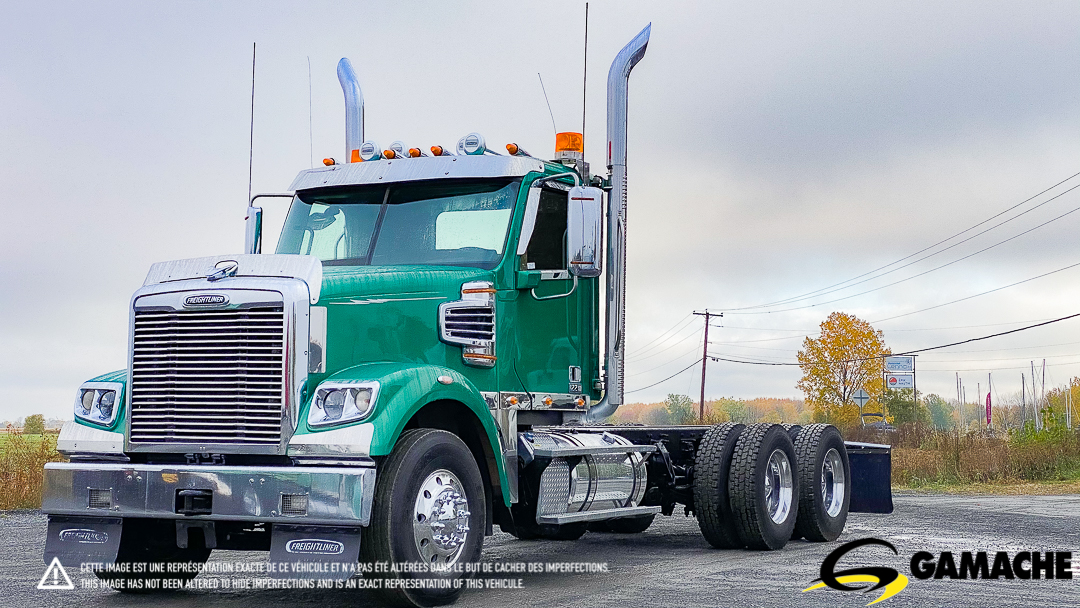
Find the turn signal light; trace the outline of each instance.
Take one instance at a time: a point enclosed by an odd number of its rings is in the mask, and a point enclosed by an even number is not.
[[[384,158],[389,159],[393,159],[397,156],[394,150],[386,149],[388,150],[384,150],[383,154]]]
[[[507,150],[511,155],[517,155],[519,150],[518,144],[514,143],[509,143],[505,145]]]
[[[411,148],[410,147],[409,152],[410,157],[415,158],[422,156],[421,150],[418,148]]]
[[[324,158],[322,163],[326,166],[332,166],[336,164],[336,163],[335,159],[331,158]]]
[[[442,146],[435,145],[437,146],[431,146],[430,150],[434,156],[442,156],[446,154],[446,152]]]

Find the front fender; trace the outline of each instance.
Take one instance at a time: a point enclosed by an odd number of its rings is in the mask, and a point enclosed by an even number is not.
[[[297,435],[312,435],[306,441],[315,441],[320,433],[362,425],[370,425],[370,456],[384,456],[390,454],[406,424],[422,408],[431,403],[444,400],[462,403],[474,413],[482,425],[496,464],[505,501],[509,501],[507,479],[497,432],[486,402],[478,389],[463,375],[449,368],[423,364],[401,363],[367,363],[344,369],[325,378],[323,382],[348,380],[380,382],[379,393],[373,414],[363,421],[326,430],[315,430],[307,427],[307,412],[310,407],[310,396],[302,413]],[[441,376],[450,377],[451,383],[443,384],[437,380]],[[313,386],[308,395],[314,395],[315,391]]]

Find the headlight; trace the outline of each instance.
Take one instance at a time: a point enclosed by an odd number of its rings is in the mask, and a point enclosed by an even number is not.
[[[377,382],[367,381],[363,382],[328,382],[318,385],[309,411],[308,420],[309,426],[315,427],[365,419],[372,411],[377,397],[379,386]]]
[[[74,413],[77,418],[91,422],[95,424],[109,426],[114,422],[118,410],[117,403],[122,392],[123,384],[114,382],[86,382],[80,388],[74,406]]]

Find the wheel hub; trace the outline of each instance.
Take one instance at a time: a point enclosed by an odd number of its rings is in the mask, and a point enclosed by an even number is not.
[[[823,504],[826,511],[830,517],[837,517],[842,508],[844,499],[846,482],[843,463],[839,453],[836,449],[832,448],[827,451],[823,461],[820,484]]]
[[[788,517],[791,510],[793,491],[793,478],[790,462],[786,454],[781,450],[777,449],[772,452],[766,466],[764,481],[764,490],[766,509],[771,520],[778,524],[783,523]]]
[[[426,563],[437,565],[452,565],[459,557],[470,533],[469,519],[471,514],[466,496],[459,479],[450,471],[441,469],[431,473],[420,486],[415,503],[413,522],[414,540],[421,557]]]

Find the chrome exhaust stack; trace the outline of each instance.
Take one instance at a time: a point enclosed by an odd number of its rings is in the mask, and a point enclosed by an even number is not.
[[[612,415],[623,402],[624,385],[626,240],[626,177],[628,82],[631,71],[645,54],[651,31],[651,22],[618,53],[610,68],[608,78],[607,113],[608,166],[611,189],[608,195],[608,261],[606,317],[607,324],[605,354],[605,392],[602,400],[589,409],[585,417],[586,422],[595,422]]]
[[[342,58],[339,62],[337,68],[337,77],[344,93],[345,105],[345,162],[360,162],[359,150],[364,140],[364,102],[363,95],[351,63],[348,58]]]

